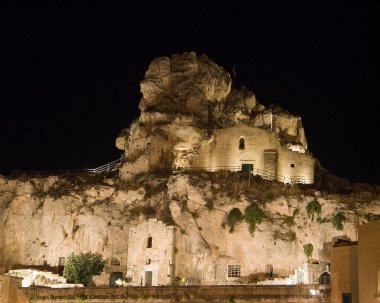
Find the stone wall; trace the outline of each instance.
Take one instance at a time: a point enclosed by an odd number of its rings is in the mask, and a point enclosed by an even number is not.
[[[359,226],[358,258],[359,288],[359,302],[374,303],[379,302],[380,298],[380,236],[380,220]]]
[[[359,303],[358,292],[358,257],[357,244],[352,242],[352,245],[338,246],[333,247],[330,252],[331,270],[331,287],[332,291],[331,296],[332,302],[341,302],[342,298],[342,293],[349,293],[352,295],[351,299],[353,303]],[[362,302],[368,302],[366,301],[359,301]]]
[[[237,126],[229,128],[217,130],[214,135],[214,138],[207,143],[202,144],[198,155],[193,161],[193,167],[202,167],[212,169],[225,169],[240,170],[243,164],[253,164],[254,169],[257,170],[259,175],[263,175],[269,172],[277,174],[279,181],[290,183],[298,177],[302,177],[305,183],[314,183],[314,159],[309,155],[289,150],[281,146],[278,135],[270,130],[255,128],[244,126]],[[268,152],[275,153],[276,162],[276,168],[273,164],[273,157],[268,157]],[[244,148],[239,148],[239,139],[244,138]]]
[[[148,221],[142,222],[129,230],[128,257],[127,263],[128,269],[127,276],[131,276],[132,280],[131,284],[136,286],[143,285],[151,285],[155,286],[160,285],[167,285],[171,284],[173,272],[174,234],[174,226],[167,226],[156,219],[151,219]],[[152,276],[149,278],[147,272],[150,272]],[[147,281],[151,279],[151,282]]]
[[[314,183],[314,158],[310,155],[301,153],[294,151],[289,150],[285,148],[281,147],[278,154],[278,175],[285,177],[285,183],[292,183],[287,180],[309,184]],[[279,181],[282,181],[280,177],[279,176]]]
[[[111,302],[116,303],[144,303],[149,302],[160,303],[181,302],[196,303],[215,302],[258,303],[263,302],[263,298],[267,303],[276,303],[280,302],[284,303],[299,302],[310,303],[308,302],[330,303],[329,288],[312,285],[301,285],[299,286],[237,286],[209,287],[205,286],[173,287],[131,287],[109,288],[51,289],[34,287],[30,288],[17,289],[18,296],[11,299],[0,303],[27,303],[29,298],[35,303],[57,302],[64,303],[74,303],[78,302],[99,303]],[[316,295],[310,295],[316,291],[320,292]]]
[[[22,293],[20,293],[19,288],[21,285],[22,279],[20,278],[16,278],[5,275],[4,276],[4,272],[0,267],[0,303],[26,303],[26,299]]]

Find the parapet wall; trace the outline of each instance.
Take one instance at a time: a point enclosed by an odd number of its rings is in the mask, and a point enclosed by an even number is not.
[[[180,302],[198,303],[211,302],[252,302],[257,303],[262,302],[265,297],[265,302],[270,303],[280,302],[284,303],[297,302],[302,302],[306,303],[310,302],[329,303],[330,299],[329,293],[330,289],[325,287],[321,288],[316,285],[286,286],[246,286],[200,286],[178,287],[136,287],[102,288],[59,289],[37,288],[38,287],[18,289],[20,296],[16,298],[16,301],[4,301],[0,303],[27,303],[31,297],[33,303],[59,302],[62,303],[85,302],[111,302],[120,303],[133,302],[137,303],[144,302],[155,302],[159,303]],[[317,294],[312,296],[312,292]]]

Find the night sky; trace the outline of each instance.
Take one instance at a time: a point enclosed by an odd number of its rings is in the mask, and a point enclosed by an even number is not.
[[[1,131],[0,160],[0,174],[7,175],[14,169],[29,170],[77,169],[97,167],[121,156],[114,143],[117,135],[139,115],[138,104],[141,97],[139,85],[151,60],[157,57],[190,51],[206,55],[231,73],[234,67],[237,74],[235,88],[243,85],[255,92],[258,101],[266,105],[273,103],[301,116],[311,152],[331,173],[355,181],[379,183],[379,91],[377,70],[379,59],[375,46],[379,39],[378,27],[373,21],[380,17],[379,5],[370,7],[365,1],[357,1],[356,6],[350,6],[347,1],[305,1],[298,3],[262,1],[248,6],[233,0],[228,6],[216,1],[199,4],[192,2],[179,2],[169,5],[158,4],[125,7],[112,7],[106,3],[94,2],[91,8],[75,7],[70,8],[8,9],[2,11],[1,44],[0,126]]]

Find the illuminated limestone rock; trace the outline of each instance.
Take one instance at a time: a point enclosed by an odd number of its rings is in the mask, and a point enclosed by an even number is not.
[[[160,111],[173,108],[196,114],[207,115],[207,103],[221,101],[229,94],[231,86],[231,79],[228,73],[209,59],[204,55],[197,57],[194,52],[177,55],[173,55],[171,59],[167,57],[161,57],[152,61],[145,75],[145,79],[140,84],[141,90],[143,97],[140,102],[139,107],[143,112],[151,110],[153,106],[158,106]]]
[[[160,285],[171,283],[176,276],[185,277],[190,284],[229,284],[238,281],[247,282],[248,275],[266,273],[269,264],[277,275],[288,276],[299,266],[307,261],[303,248],[308,242],[315,246],[310,260],[320,262],[329,262],[329,251],[334,239],[343,238],[357,240],[358,223],[368,222],[370,216],[380,213],[380,199],[374,194],[364,203],[360,199],[368,198],[368,192],[347,195],[318,192],[268,181],[262,184],[252,180],[250,184],[238,174],[224,171],[215,173],[198,172],[194,173],[176,173],[162,177],[152,174],[143,175],[129,182],[116,178],[100,180],[98,176],[86,181],[83,176],[39,179],[13,180],[0,177],[0,268],[11,268],[16,264],[58,266],[62,260],[73,252],[88,251],[101,253],[109,262],[102,276],[93,278],[97,285],[108,285],[116,273],[134,276],[132,283],[139,283],[142,274],[145,280],[145,270],[154,272],[154,282]],[[235,226],[234,232],[230,233],[226,222],[228,213],[235,207],[243,213],[251,204],[258,204],[265,214],[265,218],[251,235],[246,222],[242,221]],[[139,244],[148,241],[149,236],[153,237],[153,243],[161,243],[166,245],[154,247],[153,255],[145,250],[147,258],[142,258],[143,247]],[[129,234],[138,227],[149,225],[152,233],[148,235],[146,227],[138,230],[146,237],[132,245]],[[331,219],[337,212],[343,212],[346,218],[343,230],[338,230],[332,226]],[[307,212],[307,205],[316,200],[321,204],[321,215],[312,219]],[[240,267],[240,276],[229,276],[229,270],[236,270]],[[128,260],[134,264],[134,273],[129,272]],[[163,232],[170,226],[175,226],[170,233]],[[151,265],[147,264],[150,255]]]
[[[277,106],[266,108],[257,101],[255,95],[245,87],[231,90],[231,79],[228,73],[204,55],[198,56],[192,52],[169,57],[161,57],[152,61],[141,84],[142,97],[140,104],[141,116],[123,131],[116,140],[116,146],[125,152],[125,163],[120,169],[121,178],[128,180],[140,173],[160,169],[185,169],[194,168],[213,171],[220,169],[240,170],[247,169],[267,179],[280,181],[286,183],[314,183],[314,159],[308,150],[305,134],[300,117],[291,115]]]

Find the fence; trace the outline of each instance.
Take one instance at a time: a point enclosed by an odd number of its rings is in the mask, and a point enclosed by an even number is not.
[[[62,170],[40,171],[31,171],[13,170],[11,174],[11,177],[29,176],[32,177],[43,177],[63,175],[73,175],[87,173],[92,173],[97,174],[114,171],[117,170],[119,164],[124,160],[125,156],[124,154],[118,159],[98,167],[89,169],[73,170]]]
[[[295,176],[287,177],[283,176],[267,171],[259,169],[254,168],[250,171],[252,176],[258,175],[267,180],[276,180],[280,182],[292,184],[296,183],[309,184],[314,183],[314,180],[305,178],[304,176]],[[212,167],[184,167],[172,168],[172,172],[189,171],[206,171],[213,172],[221,170],[238,171],[242,171],[242,166],[214,166]]]
[[[62,175],[71,175],[87,173],[92,173],[97,174],[114,171],[118,169],[119,164],[124,160],[125,156],[124,154],[118,159],[103,165],[96,168],[89,169],[75,170],[64,170],[42,171],[30,171],[12,170],[11,177],[29,176],[32,177],[44,177]],[[254,168],[250,171],[252,176],[258,175],[267,180],[276,180],[280,182],[292,184],[296,183],[309,184],[314,183],[314,180],[310,179],[307,179],[303,176],[295,176],[287,177],[283,176],[267,171],[259,169]],[[221,170],[238,171],[242,171],[242,166],[214,166],[212,167],[175,167],[167,169],[173,172],[190,171],[206,171],[213,172]]]

